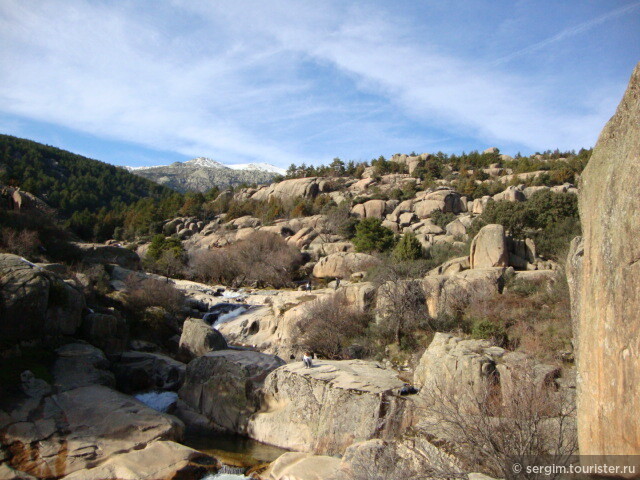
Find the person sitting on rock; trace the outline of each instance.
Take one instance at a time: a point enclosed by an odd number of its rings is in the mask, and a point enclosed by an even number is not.
[[[305,368],[311,368],[313,367],[312,360],[312,353],[306,352],[303,355],[303,362],[305,366]]]

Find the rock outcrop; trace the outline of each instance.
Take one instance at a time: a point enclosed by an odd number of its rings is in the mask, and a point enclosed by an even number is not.
[[[638,192],[640,161],[640,63],[633,72],[629,86],[615,114],[603,129],[587,166],[582,175],[579,194],[579,206],[584,242],[580,272],[573,276],[574,296],[578,297],[576,303],[579,346],[577,359],[578,373],[578,426],[580,453],[584,455],[640,455],[640,419],[637,414],[640,409],[640,323],[638,316],[640,305],[640,225],[636,220],[640,207]]]
[[[80,325],[82,318],[82,311],[85,305],[83,295],[56,275],[18,256],[9,254],[0,254],[0,338],[16,341],[38,338],[45,334],[74,334]]]
[[[401,480],[417,478],[463,478],[464,470],[455,458],[436,447],[423,437],[414,437],[395,440],[387,440],[375,439],[357,443],[350,446],[344,454],[338,471],[333,478],[341,480],[377,478],[387,480]]]
[[[128,339],[129,329],[126,320],[120,316],[105,314],[92,313],[85,316],[82,322],[81,331],[82,335],[87,341],[101,349],[108,354],[117,354],[122,352],[126,347]]]
[[[71,343],[61,347],[56,350],[58,356],[54,363],[52,371],[54,378],[53,386],[60,391],[66,391],[81,387],[93,385],[102,385],[110,387],[115,387],[115,378],[112,372],[108,370],[109,362],[103,352],[94,346],[82,343]]]
[[[191,359],[213,351],[227,349],[227,343],[223,335],[204,321],[200,319],[189,318],[184,322],[182,333],[180,338],[179,347],[182,356],[190,360]]]
[[[131,393],[154,389],[163,391],[172,390],[177,390],[181,387],[184,380],[186,368],[184,364],[164,355],[156,353],[131,351],[122,353],[117,361],[113,364],[112,369],[115,375],[118,389],[126,393]]]
[[[81,256],[83,262],[89,264],[115,264],[127,269],[134,270],[139,270],[141,266],[140,259],[136,252],[122,247],[88,243],[75,243],[74,245],[79,249]]]
[[[263,480],[321,480],[333,478],[337,473],[341,463],[340,459],[335,457],[319,455],[315,455],[307,453],[290,452],[282,455],[275,460],[262,475]]]
[[[251,196],[255,200],[262,200],[266,201],[271,198],[275,198],[281,200],[290,200],[298,197],[309,198],[314,198],[320,191],[320,182],[318,178],[313,177],[308,178],[290,179],[261,188]]]
[[[471,393],[480,394],[486,380],[496,373],[496,363],[505,353],[504,349],[492,346],[490,342],[483,340],[463,340],[450,334],[436,333],[431,343],[421,358],[414,374],[414,384],[427,392],[437,389],[447,393],[449,389],[453,389],[452,395],[461,396]]]
[[[488,298],[502,292],[505,268],[477,268],[479,269],[465,270],[454,274],[428,275],[423,279],[422,284],[424,290],[427,309],[429,315],[435,318],[444,314],[451,314],[464,308],[475,299],[482,298]]]
[[[483,227],[472,241],[470,249],[470,266],[472,269],[479,268],[504,267],[509,266],[509,255],[505,231],[503,225],[491,224]]]
[[[305,368],[302,362],[292,363],[277,369],[268,376],[263,387],[263,398],[260,411],[251,418],[247,432],[252,438],[289,449],[331,455],[341,454],[352,443],[373,438],[394,436],[400,434],[411,420],[410,398],[397,396],[397,391],[404,385],[395,372],[380,367],[377,363],[358,360],[332,361],[315,361],[313,368]]]
[[[112,456],[106,461],[95,467],[78,471],[64,477],[64,480],[150,480],[197,479],[204,478],[209,471],[207,467],[216,465],[216,460],[203,453],[172,441],[156,441],[147,445],[143,448]]]
[[[251,351],[233,350],[222,350],[199,357],[188,363],[185,382],[179,393],[181,398],[189,405],[227,431],[244,434],[250,417],[257,411],[260,405],[260,390],[268,374],[285,362],[276,356]]]
[[[551,384],[556,390],[561,386],[554,383],[561,371],[558,367],[537,362],[521,353],[509,352],[502,348],[495,346],[488,340],[462,339],[446,333],[436,333],[431,343],[423,355],[414,373],[414,384],[421,389],[420,398],[430,402],[432,394],[450,396],[460,403],[473,414],[477,407],[476,401],[482,397],[488,384],[497,386],[503,400],[512,399],[519,380],[525,375],[540,389]]]
[[[369,200],[369,201],[356,205],[352,209],[352,214],[357,217],[366,218],[374,218],[383,219],[387,209],[385,200]]]
[[[138,450],[158,440],[180,440],[185,426],[174,417],[156,412],[130,397],[103,386],[93,385],[69,390],[49,397],[33,398],[17,407],[0,410],[0,442],[10,453],[9,466],[37,477],[57,478],[96,466],[117,455]]]
[[[313,275],[318,278],[349,278],[353,273],[365,271],[380,262],[374,256],[363,253],[349,253],[341,252],[329,255],[320,259],[320,261],[314,266]]]

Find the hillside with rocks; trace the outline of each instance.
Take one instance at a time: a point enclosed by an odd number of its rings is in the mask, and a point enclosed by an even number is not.
[[[230,468],[224,455],[199,450],[192,436],[239,435],[287,450],[268,465],[253,465],[253,477],[271,480],[447,478],[513,478],[512,462],[532,462],[551,453],[566,462],[577,452],[597,455],[638,454],[640,447],[633,407],[637,401],[638,339],[634,310],[638,275],[633,221],[639,142],[638,66],[616,115],[605,128],[594,150],[575,152],[549,151],[526,157],[502,155],[497,147],[467,154],[399,154],[362,163],[335,161],[323,167],[290,166],[284,179],[267,185],[210,190],[205,194],[174,194],[131,203],[104,243],[89,231],[85,238],[72,231],[58,205],[21,185],[3,181],[0,222],[0,478],[85,479],[198,479]]]

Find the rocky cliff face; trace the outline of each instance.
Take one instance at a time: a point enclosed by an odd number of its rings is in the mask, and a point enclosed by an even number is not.
[[[640,305],[640,225],[637,220],[640,204],[638,189],[640,181],[640,63],[634,71],[628,88],[615,114],[602,131],[590,161],[582,176],[579,201],[584,240],[582,265],[571,283],[578,298],[575,303],[579,336],[578,367],[579,374],[578,417],[580,452],[584,455],[640,455],[640,331],[638,312]]]

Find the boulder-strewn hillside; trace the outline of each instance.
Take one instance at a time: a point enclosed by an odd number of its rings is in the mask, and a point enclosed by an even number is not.
[[[282,174],[284,170],[265,164],[253,164],[233,166],[227,166],[209,159],[200,157],[186,162],[176,162],[170,165],[128,169],[133,173],[180,192],[194,191],[203,193],[215,187],[223,188],[243,184],[261,184],[268,183],[276,176]]]

